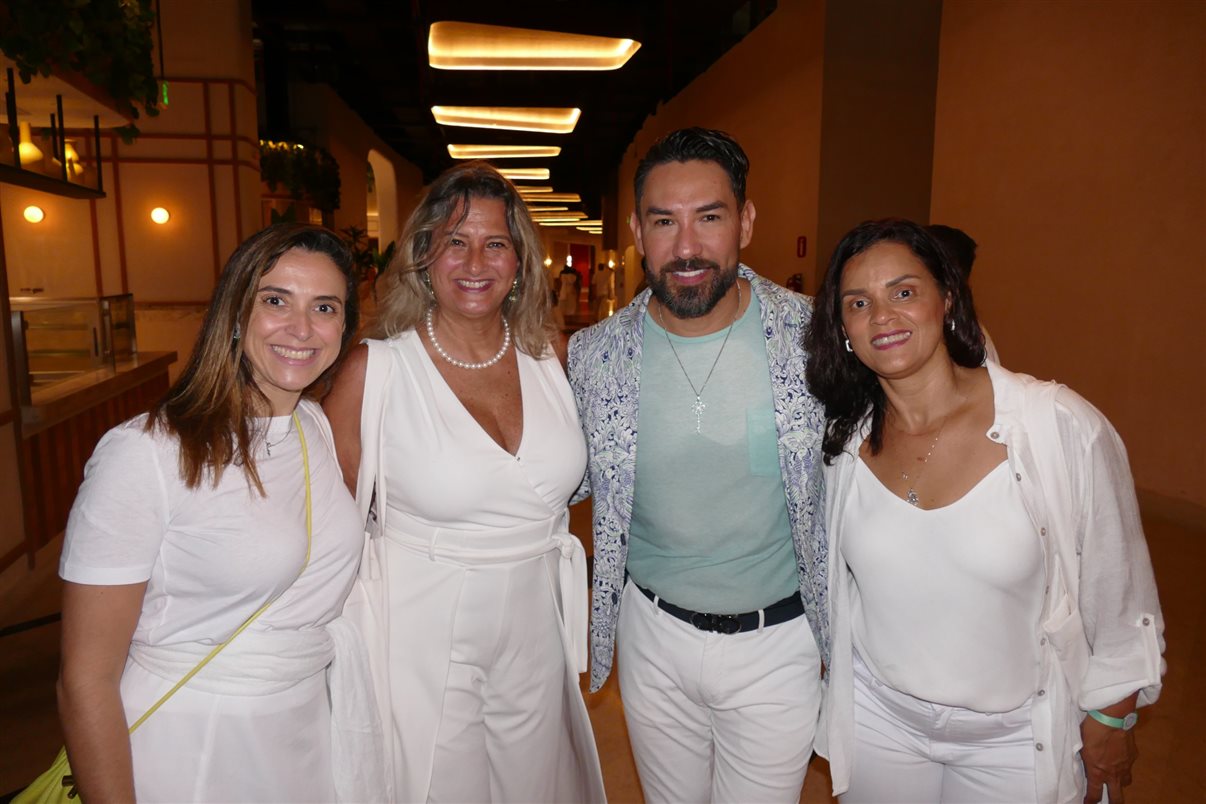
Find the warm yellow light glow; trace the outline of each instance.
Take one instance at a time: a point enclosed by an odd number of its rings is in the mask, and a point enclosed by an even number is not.
[[[156,207],[150,211],[150,217],[153,222],[160,225],[167,223],[170,219],[170,214],[168,210],[162,207]]]
[[[602,226],[602,220],[587,220],[577,219],[569,221],[542,221],[538,223],[543,226],[593,226]]]
[[[609,259],[607,264],[610,269],[614,269],[615,267],[615,263],[614,259]]]
[[[555,146],[530,146],[449,144],[447,148],[451,157],[455,159],[483,159],[556,157],[560,154],[562,148]]]
[[[576,193],[558,193],[554,192],[535,195],[531,196],[529,200],[541,203],[549,202],[554,203],[581,203],[580,195]]]
[[[562,212],[532,213],[531,217],[536,221],[552,219],[558,219],[581,220],[587,217],[586,213],[579,211],[566,211]]]
[[[540,212],[548,212],[567,211],[569,206],[534,206],[528,203],[528,211],[533,214]],[[532,199],[536,201],[540,199]]]
[[[23,121],[19,123],[19,143],[18,147],[19,155],[19,159],[22,166],[31,166],[41,162],[43,157],[43,153],[32,141],[31,128],[29,123]]]
[[[579,226],[578,229],[589,234],[601,235],[601,228],[587,227]]]
[[[29,205],[23,211],[23,217],[27,222],[36,224],[41,222],[44,220],[45,214],[41,207],[34,205]]]
[[[544,265],[549,268],[552,264],[552,258],[548,256],[547,255],[544,261]]]
[[[547,218],[534,218],[534,221],[538,223],[580,223],[583,218],[569,217],[549,217]]]
[[[451,126],[526,131],[555,134],[565,134],[572,133],[581,115],[581,110],[576,108],[495,107],[434,106],[431,110],[437,124]]]
[[[458,22],[437,22],[431,26],[428,43],[429,63],[433,68],[455,70],[612,70],[622,67],[642,45],[634,40]]]
[[[526,180],[540,180],[542,181],[550,179],[550,170],[547,168],[504,168],[499,170],[499,173],[511,181]]]
[[[551,186],[541,186],[521,186],[517,187],[518,193],[522,196],[552,193],[554,188]]]
[[[68,169],[68,173],[69,177],[77,177],[83,173],[84,169],[80,162],[80,158],[73,144],[73,140],[65,139],[63,148],[64,152],[64,156]]]

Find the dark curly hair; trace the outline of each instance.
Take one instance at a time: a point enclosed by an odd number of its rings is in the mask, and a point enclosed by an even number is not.
[[[850,260],[880,243],[898,243],[905,246],[924,265],[951,303],[946,321],[955,323],[953,331],[945,326],[943,332],[946,349],[955,363],[964,367],[978,367],[983,363],[985,354],[983,336],[975,314],[971,291],[963,274],[943,246],[922,226],[903,218],[864,222],[846,234],[835,249],[816,297],[814,312],[805,336],[805,346],[809,356],[805,375],[811,392],[824,406],[827,420],[822,449],[825,462],[830,464],[869,415],[871,419],[870,449],[876,455],[882,447],[886,399],[877,375],[863,364],[854,353],[846,350],[841,314],[841,282],[843,271]]]

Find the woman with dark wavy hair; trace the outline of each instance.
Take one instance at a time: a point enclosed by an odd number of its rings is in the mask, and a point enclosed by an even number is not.
[[[82,801],[361,801],[384,794],[379,761],[376,785],[363,786],[371,750],[343,741],[339,713],[369,685],[363,647],[339,616],[358,567],[363,532],[339,470],[327,421],[318,403],[303,397],[328,377],[357,326],[352,256],[337,235],[316,225],[278,224],[249,237],[231,256],[218,282],[190,360],[167,394],[151,411],[109,430],[91,456],[69,518],[60,566],[64,581],[59,709],[73,773]],[[175,693],[168,692],[209,654],[212,658]],[[149,710],[145,723],[127,732]],[[355,717],[355,732],[368,721]]]
[[[826,408],[825,454],[832,646],[819,748],[830,760],[834,789],[845,804],[872,802],[1098,801],[1107,786],[1112,802],[1121,801],[1135,755],[1135,707],[1153,702],[1161,689],[1163,622],[1123,444],[1102,414],[1065,386],[1010,372],[984,359],[983,340],[966,281],[935,238],[914,222],[891,219],[860,224],[840,241],[818,294],[807,341],[809,387]]]
[[[450,168],[431,184],[404,228],[400,249],[379,285],[380,303],[374,337],[352,351],[326,402],[347,484],[355,491],[371,535],[357,590],[348,605],[366,631],[392,766],[393,796],[400,801],[602,801],[602,779],[591,728],[577,679],[585,668],[586,590],[584,548],[568,531],[567,503],[584,475],[587,449],[559,354],[564,342],[551,325],[540,235],[515,187],[487,163],[473,162]]]

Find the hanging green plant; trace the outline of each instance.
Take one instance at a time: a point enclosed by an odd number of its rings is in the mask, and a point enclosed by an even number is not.
[[[291,143],[260,140],[260,162],[261,178],[273,192],[282,185],[293,199],[308,199],[314,207],[324,212],[332,212],[340,206],[340,196],[341,182],[338,163],[327,149],[299,143]]]
[[[160,93],[152,57],[155,14],[151,0],[0,0],[0,50],[16,64],[22,82],[29,83],[34,75],[48,76],[57,71],[68,70],[79,74],[109,95],[119,112],[132,119],[140,118],[140,109],[150,116],[157,116]]]

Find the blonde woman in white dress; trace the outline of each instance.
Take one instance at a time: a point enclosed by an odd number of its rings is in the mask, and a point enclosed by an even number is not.
[[[604,797],[597,755],[577,677],[585,669],[587,597],[583,546],[568,532],[567,503],[583,477],[587,452],[559,353],[562,340],[549,324],[548,290],[539,235],[514,187],[484,162],[451,168],[434,182],[407,223],[398,256],[379,283],[379,337],[354,349],[326,401],[346,482],[355,490],[371,536],[349,609],[368,632],[378,701],[382,704],[396,801],[601,801]]]

